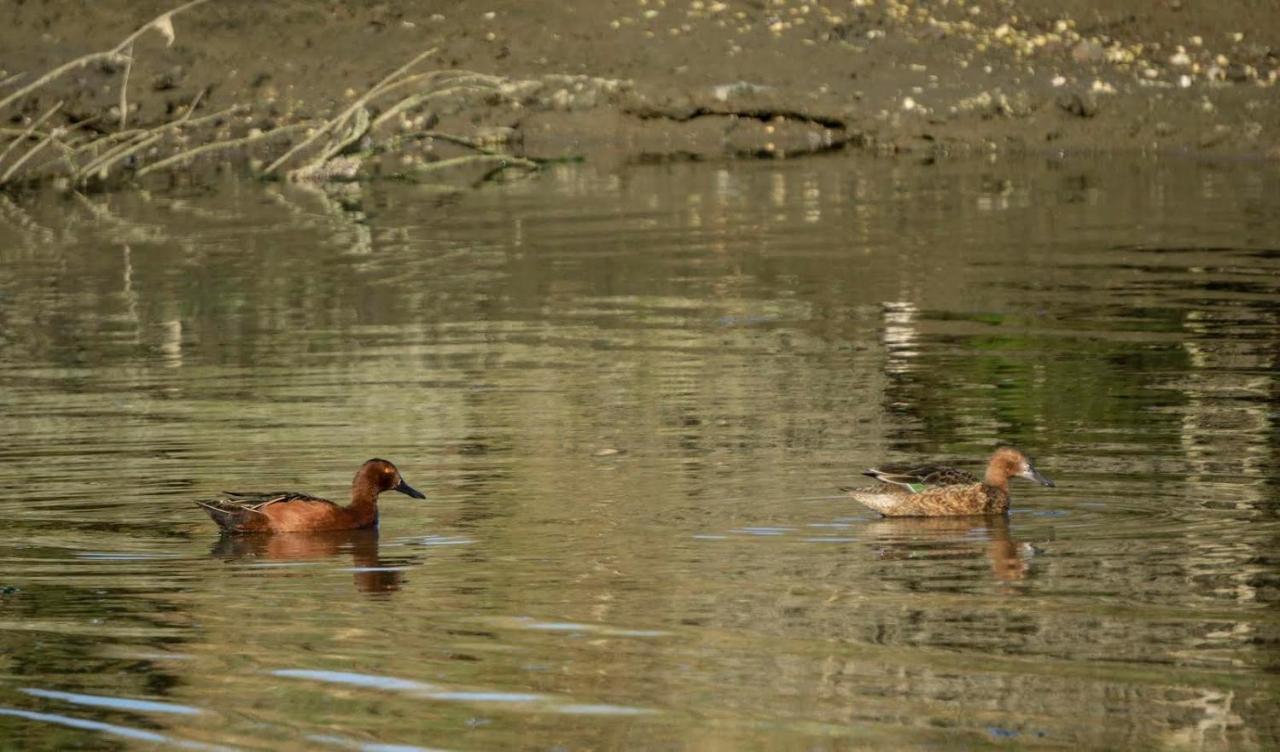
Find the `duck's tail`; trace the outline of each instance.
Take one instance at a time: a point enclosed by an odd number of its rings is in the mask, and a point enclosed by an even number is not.
[[[248,510],[242,509],[230,509],[208,501],[198,500],[194,502],[204,510],[223,532],[236,532],[240,530],[248,514]]]
[[[899,496],[881,493],[868,488],[838,487],[841,491],[845,492],[848,496],[868,508],[885,516],[892,516],[895,508],[902,501]]]

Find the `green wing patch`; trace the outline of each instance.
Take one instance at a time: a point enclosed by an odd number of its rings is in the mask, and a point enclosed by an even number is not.
[[[923,491],[926,487],[926,485],[922,483],[908,483],[907,486],[912,493],[919,493]]]

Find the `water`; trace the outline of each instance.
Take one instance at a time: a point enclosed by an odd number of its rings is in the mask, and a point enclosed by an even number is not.
[[[395,184],[324,190],[233,182],[201,189],[0,203],[0,627],[0,747],[28,749],[170,747],[197,749],[793,749],[1007,747],[1273,749],[1280,744],[1280,472],[1280,176],[1271,164],[1034,161],[932,165],[839,159],[778,163],[643,166],[608,175],[583,165],[461,194]],[[835,492],[879,460],[944,459],[977,469],[997,440],[1022,445],[1057,489],[1016,482],[1010,519],[880,520]],[[191,500],[226,489],[287,488],[342,497],[357,464],[372,455],[390,458],[430,500],[384,496],[381,532],[222,540]]]

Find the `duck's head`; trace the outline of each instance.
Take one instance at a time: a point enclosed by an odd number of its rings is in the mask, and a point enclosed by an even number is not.
[[[1032,458],[1015,447],[1005,446],[996,450],[989,463],[986,474],[986,482],[990,485],[1003,487],[1009,478],[1016,477],[1021,477],[1049,487],[1054,487],[1054,482],[1038,472],[1034,466]]]
[[[357,473],[354,481],[355,485],[369,485],[379,493],[385,491],[394,490],[417,499],[426,499],[425,495],[408,485],[404,480],[395,465],[388,461],[374,458],[365,462]]]

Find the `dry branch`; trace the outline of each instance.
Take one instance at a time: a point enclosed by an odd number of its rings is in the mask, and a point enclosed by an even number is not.
[[[0,155],[0,165],[9,155],[18,145],[31,137],[44,122],[62,107],[64,101],[59,101],[35,121],[24,131],[18,137],[14,138]],[[46,137],[49,134],[41,134]]]
[[[133,62],[132,46],[131,44],[126,53],[126,61],[122,79],[119,101],[120,120],[119,129],[124,130],[127,125],[128,110],[127,89]]]
[[[57,137],[60,129],[55,129],[17,160],[2,174],[0,174],[0,184],[7,183],[20,167]]]
[[[436,99],[461,91],[490,89],[493,87],[488,87],[477,84],[462,84],[429,92],[410,95],[402,99],[377,117],[371,126],[375,129],[403,111],[416,107]]]
[[[353,176],[369,157],[402,149],[409,140],[435,138],[471,149],[476,154],[418,166],[412,171],[421,175],[469,164],[492,166],[485,177],[509,167],[538,168],[537,162],[491,151],[464,137],[430,131],[400,134],[372,142],[378,128],[409,111],[449,96],[498,91],[506,78],[466,71],[443,70],[412,73],[414,67],[438,51],[433,48],[420,53],[379,80],[331,118],[290,124],[233,138],[173,148],[176,152],[138,168],[134,174],[140,177],[184,164],[201,155],[236,148],[309,129],[308,133],[262,170],[264,175],[274,174],[305,150],[312,148],[302,166],[288,171],[289,179],[331,180]],[[66,173],[74,186],[108,174],[121,160],[130,159],[181,131],[248,109],[244,104],[197,118],[193,117],[206,92],[201,92],[177,119],[152,127],[129,127],[129,89],[137,40],[152,30],[164,36],[169,43],[174,41],[173,16],[208,0],[191,0],[144,23],[112,48],[86,54],[58,66],[22,86],[23,72],[0,80],[0,88],[18,87],[0,99],[0,111],[72,70],[102,61],[123,64],[118,101],[119,121],[111,133],[86,134],[78,130],[100,118],[96,116],[56,128],[50,122],[64,105],[60,101],[25,128],[0,128],[0,188],[21,173],[28,177]],[[52,144],[60,154],[31,166],[31,160]],[[370,112],[374,100],[393,103],[374,118]],[[5,163],[30,142],[34,144],[5,167]],[[362,142],[359,152],[352,147]]]
[[[421,53],[381,80],[338,115],[328,121],[307,138],[297,144],[265,168],[264,173],[270,175],[301,150],[325,134],[342,124],[357,111],[363,108],[368,101],[379,94],[382,89],[422,60],[436,52],[438,48],[432,48]]]
[[[205,144],[157,161],[142,168],[135,173],[139,177],[175,164],[180,164],[200,155],[208,152],[239,147],[285,133],[310,127],[309,122],[285,126],[239,138]]]
[[[0,101],[0,110],[13,102],[70,71],[99,61],[120,62],[129,58],[123,51],[131,47],[132,43],[149,30],[154,29],[166,36],[171,42],[173,38],[172,16],[197,5],[207,2],[207,0],[192,0],[185,4],[158,16],[136,30],[115,47],[109,50],[88,54],[70,61],[48,72],[35,81],[19,89]]]
[[[536,170],[540,166],[535,162],[528,159],[508,155],[490,154],[477,154],[447,159],[415,166],[412,171],[415,175],[441,171],[470,164],[478,164],[489,163],[504,169],[508,167],[520,167],[531,170]]]

